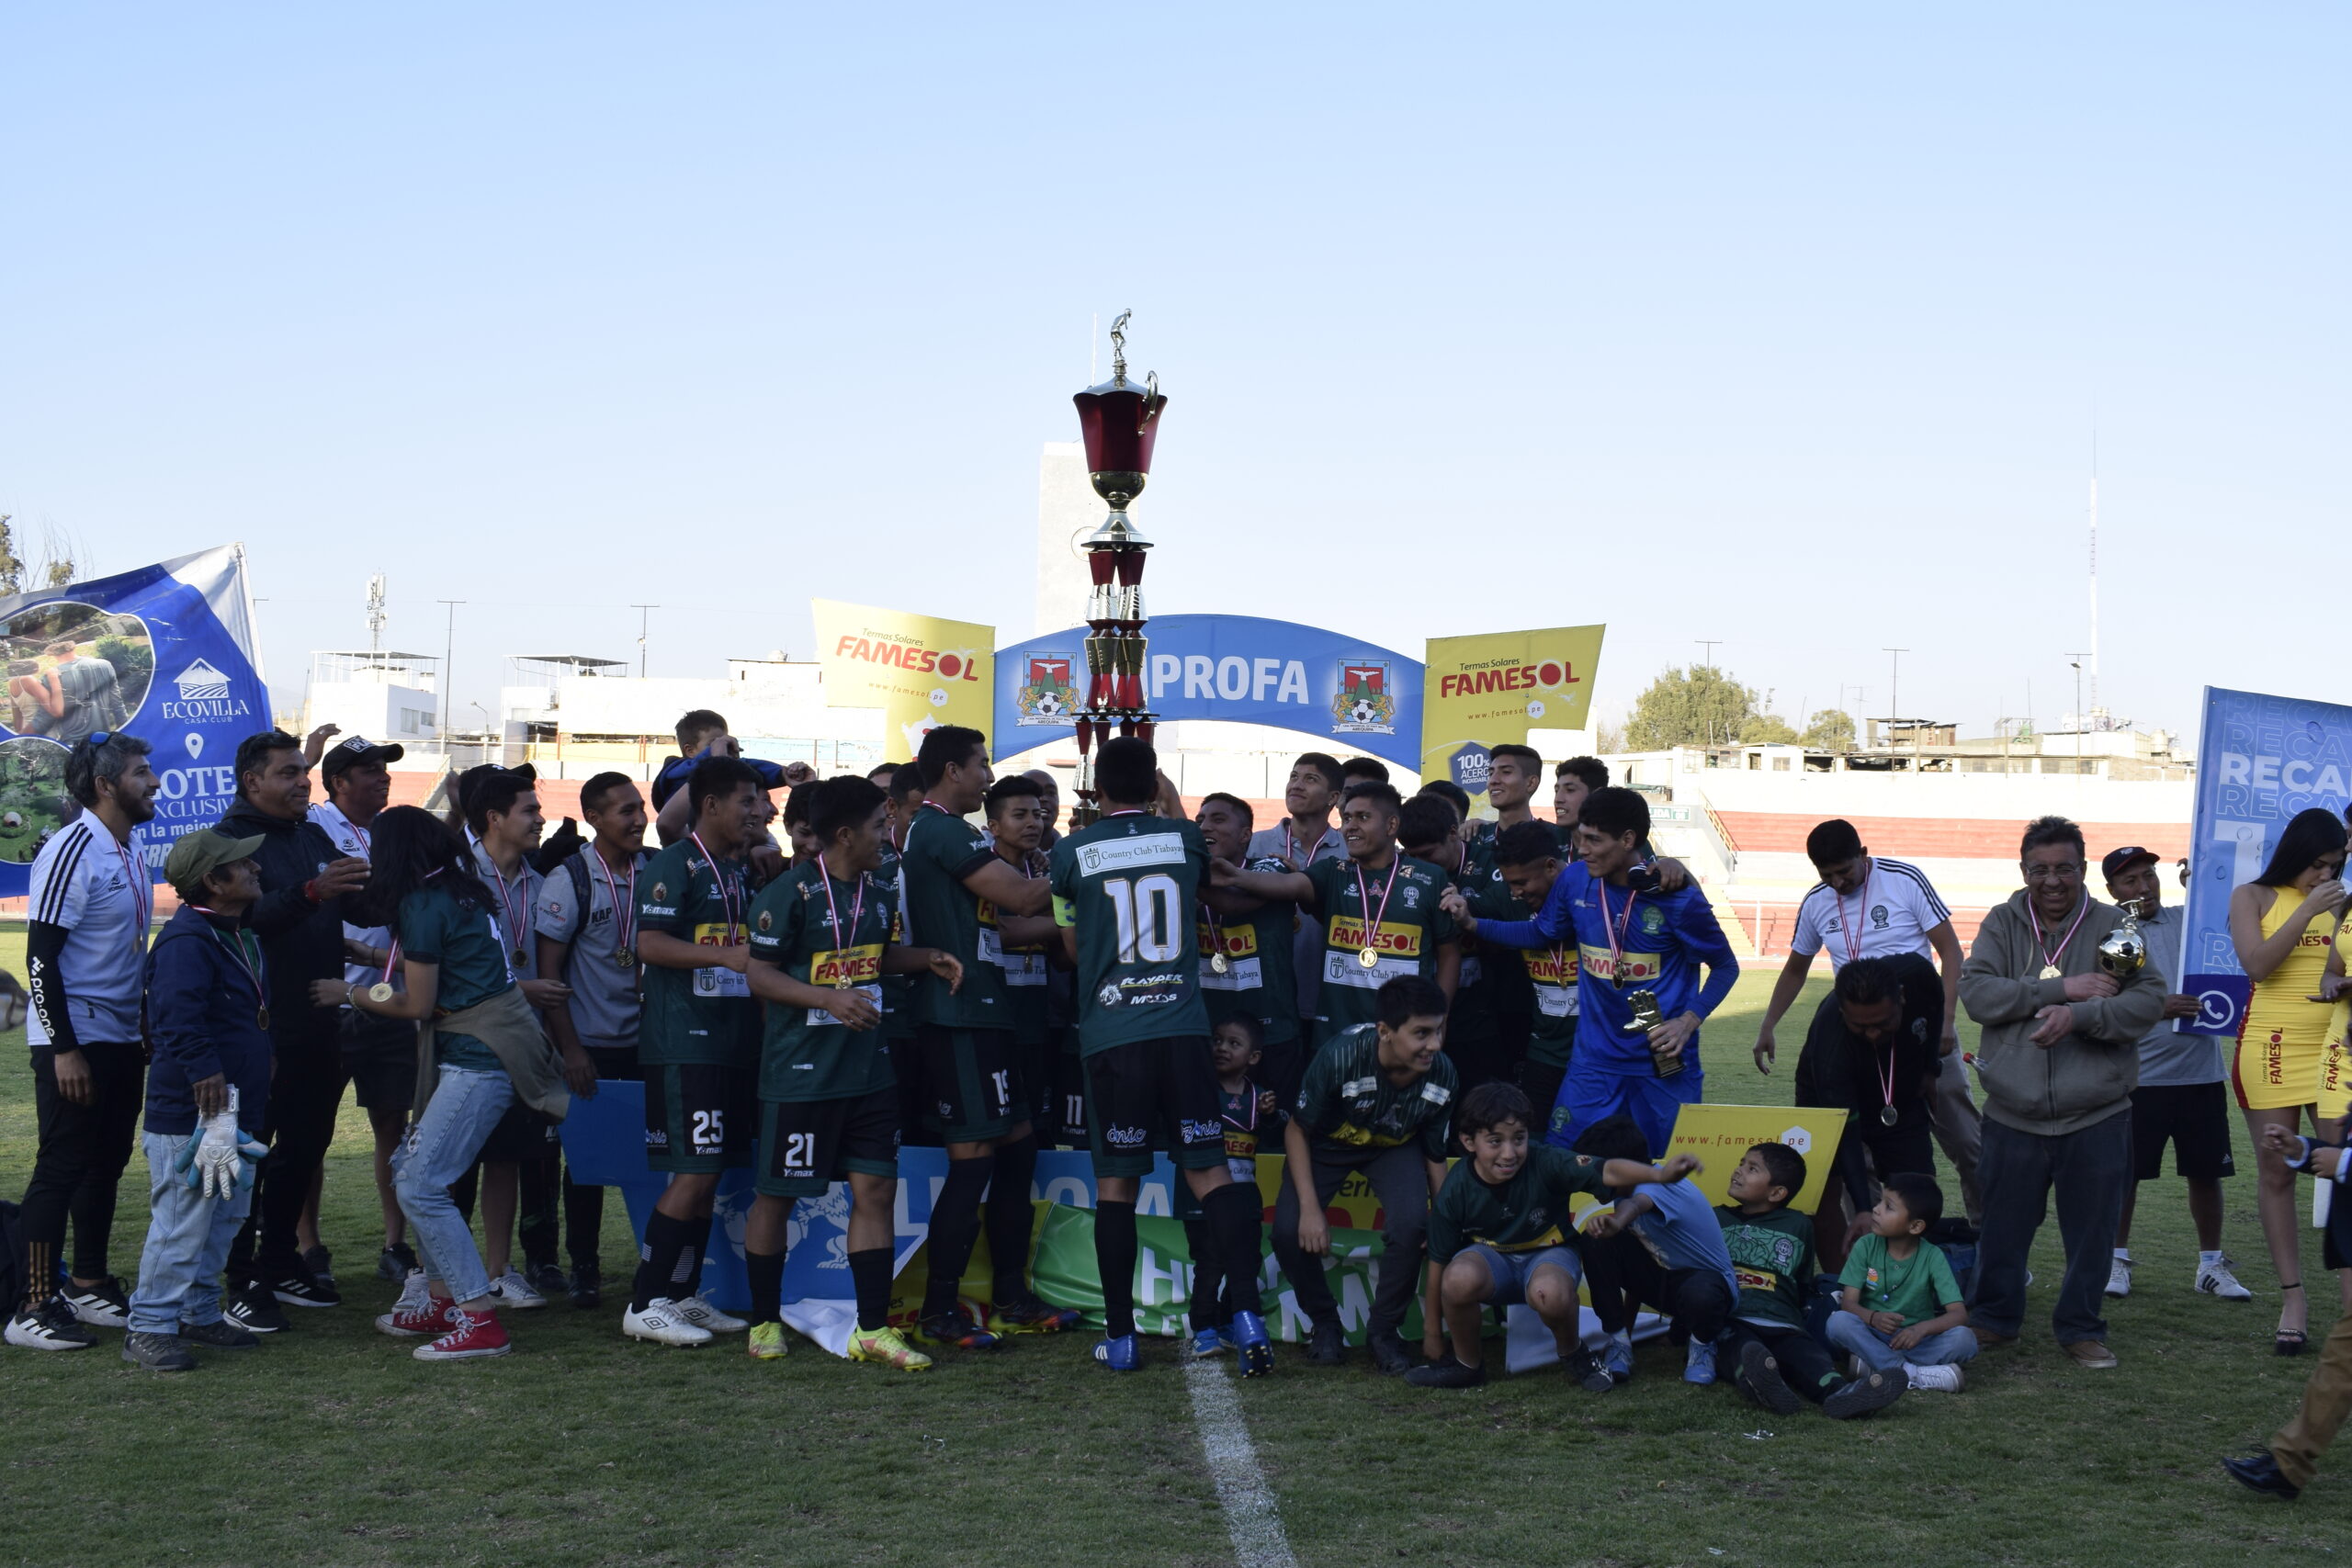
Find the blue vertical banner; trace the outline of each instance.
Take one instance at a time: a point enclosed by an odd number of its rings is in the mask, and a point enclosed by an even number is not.
[[[2205,691],[2198,752],[2181,989],[2200,998],[2203,1009],[2185,1032],[2234,1035],[2245,1014],[2251,987],[2236,958],[2227,925],[2232,891],[2257,876],[2288,821],[2301,810],[2318,807],[2341,815],[2352,795],[2352,706],[2209,687]]]
[[[63,784],[64,762],[74,742],[101,731],[125,731],[149,742],[161,787],[155,816],[133,839],[155,878],[177,837],[220,818],[235,792],[232,761],[239,739],[271,726],[266,692],[258,671],[243,546],[223,546],[113,576],[0,599],[0,665],[5,665],[6,702],[0,705],[0,898],[26,896],[31,863],[48,839],[76,813]]]
[[[1150,619],[1145,675],[1149,705],[1160,722],[1209,719],[1269,726],[1316,737],[1335,752],[1360,752],[1416,771],[1420,765],[1424,664],[1392,649],[1304,625],[1245,616],[1177,614]],[[993,754],[1000,760],[1069,737],[1085,688],[1083,626],[1033,638],[996,652]]]

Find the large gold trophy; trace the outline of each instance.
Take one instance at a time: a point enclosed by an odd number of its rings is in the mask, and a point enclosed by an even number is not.
[[[1115,734],[1150,740],[1154,730],[1145,676],[1148,639],[1141,634],[1147,616],[1140,587],[1149,541],[1144,538],[1125,510],[1148,481],[1159,418],[1167,402],[1153,374],[1138,382],[1129,378],[1125,356],[1125,329],[1132,312],[1123,310],[1113,323],[1114,373],[1111,379],[1075,395],[1091,484],[1111,508],[1104,523],[1079,545],[1087,553],[1091,583],[1086,616],[1090,633],[1084,643],[1088,680],[1074,726],[1080,756],[1071,825],[1083,827],[1100,815],[1090,760],[1093,741]]]

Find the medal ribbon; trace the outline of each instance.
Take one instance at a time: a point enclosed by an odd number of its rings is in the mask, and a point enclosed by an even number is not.
[[[842,928],[832,886],[833,878],[820,860],[819,868],[828,902],[836,948],[844,950],[856,944],[855,931],[862,919],[864,891],[866,880],[865,874],[860,872],[848,930]],[[850,981],[845,971],[836,984],[842,988],[849,988]]]
[[[1611,978],[1613,984],[1623,985],[1624,967],[1623,952],[1624,939],[1630,925],[1631,913],[1636,895],[1629,887],[1628,897],[1623,915],[1612,920],[1609,910],[1608,886],[1604,880],[1597,880],[1596,885],[1600,892],[1605,934],[1609,942],[1612,964]]]
[[[264,987],[257,955],[249,956],[245,944],[246,931],[239,928],[233,943],[216,928],[208,928],[223,950],[229,952],[254,988],[257,1007],[265,1016],[267,1010],[267,999]],[[220,918],[216,911],[199,905],[190,905],[200,913],[216,918]]]
[[[1855,933],[1854,924],[1846,919],[1842,896],[1832,891],[1840,919],[1841,931],[1849,964],[1860,957],[1860,944]],[[1873,860],[1871,871],[1866,874],[1860,902],[1857,910],[1857,918],[1867,918],[1870,889],[1875,868]]]
[[[628,856],[628,899],[625,906],[618,890],[618,884],[605,863],[604,857],[591,845],[587,856],[596,867],[605,886],[615,915],[616,953],[631,949],[636,909],[635,894],[638,868],[635,854]]]
[[[1894,1047],[1891,1043],[1884,1053],[1884,1068],[1879,1075],[1882,1084],[1883,1104],[1890,1112],[1893,1108],[1893,1091],[1894,1077]],[[1878,1058],[1874,1053],[1873,1061],[1874,1069],[1878,1065]],[[1893,1125],[1891,1121],[1885,1124]]]
[[[116,847],[133,909],[133,941],[135,949],[142,948],[152,915],[152,886],[143,875],[134,874],[134,863],[128,845],[119,842]]]
[[[2037,944],[2043,952],[2045,967],[2059,968],[2059,960],[2086,916],[2091,900],[2086,892],[2075,919],[2053,950],[2047,945],[2041,923],[2029,897],[2027,906]]]
[[[732,939],[738,921],[736,913],[735,890],[700,839],[697,831],[690,831],[690,839],[704,857],[720,893],[727,925],[728,945],[733,945]]]
[[[517,916],[508,892],[507,885],[503,874],[492,862],[491,867],[503,913],[507,916],[509,939],[513,951],[519,959],[523,953],[527,927]]]
[[[1356,863],[1361,907],[1368,922],[1364,931],[1364,952],[1374,951],[1374,939],[1379,928],[1385,921],[1385,912],[1401,867],[1402,854],[1398,851],[1394,855],[1377,913],[1374,912],[1369,894],[1368,886],[1361,862]]]

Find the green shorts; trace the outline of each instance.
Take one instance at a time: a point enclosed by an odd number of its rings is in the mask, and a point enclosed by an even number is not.
[[[953,1029],[928,1023],[920,1025],[914,1047],[923,1077],[928,1117],[946,1143],[976,1142],[1002,1137],[1031,1117],[1023,1089],[1021,1054],[1012,1030]]]
[[[895,1086],[856,1097],[796,1101],[762,1100],[760,1149],[754,1185],[760,1195],[794,1198],[823,1195],[831,1182],[854,1173],[896,1179],[900,1132],[899,1093]]]
[[[755,1068],[706,1064],[648,1065],[645,1068],[646,1153],[649,1169],[673,1174],[707,1174],[751,1167],[758,1108]]]

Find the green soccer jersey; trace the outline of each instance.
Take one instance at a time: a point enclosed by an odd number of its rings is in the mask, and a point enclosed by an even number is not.
[[[1012,1030],[1023,1043],[1039,1043],[1046,1039],[1048,1018],[1048,962],[1044,946],[1013,947],[1001,939],[999,913],[991,903],[983,899],[979,907],[981,955],[995,965],[1004,986]],[[1007,862],[1016,871],[1045,875],[1042,863],[1032,857],[1033,863],[1025,867]]]
[[[760,1054],[761,1018],[744,976],[718,966],[684,970],[649,964],[643,969],[643,1001],[639,1037],[641,1066],[708,1065],[754,1067]],[[712,861],[690,836],[660,852],[639,874],[639,929],[707,946],[741,945],[748,932],[747,863],[741,860]]]
[[[1495,985],[1502,976],[1517,976],[1517,984],[1525,988],[1530,1007],[1528,1060],[1540,1066],[1566,1068],[1574,1043],[1577,1016],[1576,986],[1578,963],[1575,944],[1566,942],[1544,948],[1516,950],[1488,947],[1481,953],[1488,985]],[[1476,919],[1514,921],[1527,919],[1532,912],[1511,895],[1498,868],[1491,868],[1484,881],[1464,888],[1464,897]],[[1494,998],[1498,1014],[1505,1010],[1505,998],[1499,992]]]
[[[914,1034],[916,995],[913,975],[893,975],[883,976],[882,988],[885,1011],[884,1034],[893,1042],[910,1041]],[[901,857],[898,849],[886,840],[881,848],[882,864],[872,875],[891,887],[896,913],[891,936],[893,942],[905,942],[904,892]]]
[[[1456,935],[1461,949],[1456,990],[1449,1016],[1446,1044],[1449,1053],[1488,1044],[1498,1034],[1496,1000],[1498,972],[1507,969],[1515,975],[1523,973],[1513,949],[1483,949],[1475,939]],[[1464,845],[1459,868],[1441,874],[1472,904],[1474,914],[1481,912],[1476,903],[1489,886],[1499,886],[1493,866],[1471,846]]]
[[[927,973],[914,976],[915,1021],[952,1029],[1012,1029],[1014,1022],[1001,966],[983,953],[983,912],[988,937],[994,940],[994,914],[987,900],[966,886],[964,880],[997,859],[987,834],[927,801],[917,811],[903,851],[905,940],[912,944],[941,950],[957,958],[965,972],[962,986],[952,993],[945,979]]]
[[[1787,1208],[1750,1217],[1730,1204],[1716,1209],[1738,1288],[1736,1315],[1744,1321],[1782,1327],[1805,1326],[1804,1281],[1814,1274],[1813,1228],[1808,1216]]]
[[[1391,1080],[1378,1060],[1378,1025],[1363,1023],[1334,1035],[1318,1049],[1305,1073],[1293,1120],[1300,1125],[1317,1159],[1331,1164],[1362,1165],[1387,1148],[1415,1143],[1428,1160],[1442,1163],[1449,1156],[1448,1134],[1457,1078],[1452,1063],[1441,1053],[1426,1075],[1402,1086]]]
[[[1335,857],[1315,863],[1304,872],[1315,890],[1317,914],[1324,927],[1317,1041],[1328,1040],[1351,1028],[1374,1021],[1377,1013],[1376,992],[1387,980],[1408,974],[1435,981],[1437,946],[1454,938],[1454,925],[1439,906],[1449,878],[1434,865],[1399,853],[1379,872],[1364,872],[1351,858]],[[1370,966],[1361,962],[1366,951],[1374,954]]]
[[[854,988],[881,1005],[880,968],[896,919],[896,890],[869,873],[852,884],[830,877],[820,860],[805,863],[768,885],[752,907],[752,956],[780,969],[793,979],[821,988]],[[778,1102],[855,1098],[896,1084],[888,1037],[880,1029],[851,1031],[826,1010],[768,1004],[758,1087],[761,1099]]]
[[[1212,1029],[1239,1015],[1257,1021],[1266,1046],[1295,1040],[1299,1032],[1295,953],[1295,905],[1276,900],[1246,916],[1224,916],[1202,905],[1196,936],[1203,956],[1200,976]],[[1248,869],[1287,874],[1292,868],[1278,856],[1249,860]],[[1226,959],[1221,971],[1211,955],[1218,953]]]
[[[1483,1245],[1502,1252],[1521,1252],[1565,1245],[1572,1223],[1571,1194],[1582,1192],[1606,1201],[1609,1193],[1601,1179],[1603,1159],[1575,1154],[1541,1143],[1532,1143],[1519,1171],[1502,1185],[1491,1185],[1478,1178],[1473,1159],[1464,1156],[1453,1164],[1433,1203],[1429,1220],[1428,1237],[1430,1260],[1443,1266],[1466,1245]]]
[[[1206,1035],[1211,1026],[1199,979],[1202,959],[1196,927],[1200,886],[1206,881],[1207,850],[1199,829],[1190,821],[1122,810],[1059,840],[1051,853],[1049,875],[1057,923],[1076,930],[1075,994],[1082,1057],[1134,1041]]]

